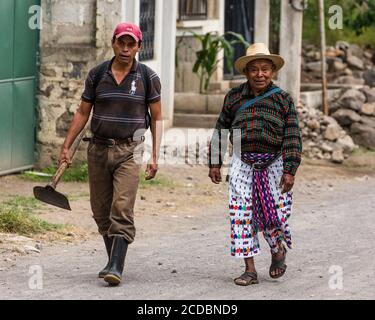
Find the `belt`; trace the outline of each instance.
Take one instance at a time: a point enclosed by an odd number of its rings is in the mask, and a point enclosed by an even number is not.
[[[83,138],[83,141],[88,141],[95,144],[99,144],[104,145],[108,147],[112,147],[116,145],[127,144],[137,141],[143,142],[145,139],[145,137],[144,136],[138,137],[141,139],[133,139],[133,137],[124,138],[120,139],[112,139],[102,138],[94,136],[94,137],[89,138],[87,137]]]
[[[263,163],[255,162],[249,162],[247,161],[245,162],[251,165],[252,165],[253,170],[256,171],[261,171],[267,168],[268,167],[281,156],[282,153],[280,152],[274,155],[276,156],[267,161]]]

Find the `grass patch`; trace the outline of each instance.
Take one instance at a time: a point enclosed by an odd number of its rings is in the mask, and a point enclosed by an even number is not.
[[[162,187],[169,187],[176,186],[176,182],[171,179],[170,179],[159,173],[158,172],[154,179],[150,180],[145,180],[145,174],[144,170],[142,170],[140,176],[140,182],[139,184],[140,188],[153,187],[151,186]]]
[[[375,156],[375,150],[372,149],[372,150],[362,147],[358,147],[360,148],[356,148],[352,153],[352,155],[356,156],[356,155],[360,156],[358,155],[364,155]]]
[[[61,181],[68,182],[88,182],[88,167],[86,163],[80,165],[68,168],[61,179]],[[140,174],[140,182],[139,186],[142,187],[158,186],[159,187],[168,187],[175,186],[175,182],[173,180],[166,177],[158,173],[154,179],[145,181],[145,173],[143,168]],[[21,177],[27,180],[35,181],[48,182],[51,180],[51,177],[39,176],[31,173],[25,172],[21,174]],[[51,166],[38,171],[45,174],[49,174],[53,175],[56,171],[56,167]]]
[[[374,22],[361,30],[361,34],[358,35],[348,21],[353,21],[358,13],[353,11],[353,6],[350,4],[355,1],[341,0],[327,0],[325,3],[325,21],[326,41],[327,45],[335,45],[336,41],[343,40],[361,46],[369,45],[375,48],[375,39],[374,34],[375,30],[375,26]],[[319,46],[320,42],[319,10],[318,1],[314,0],[308,0],[308,5],[307,9],[304,13],[303,22],[303,40],[309,43]],[[333,15],[327,12],[332,5],[338,5],[342,7],[344,16],[343,23],[343,29],[330,29],[329,25],[329,21]]]
[[[49,231],[55,231],[63,229],[64,225],[58,224],[53,224],[40,219],[35,215],[34,210],[40,206],[37,200],[33,198],[17,196],[0,204],[0,232],[15,233],[26,236],[42,233]]]
[[[68,168],[65,172],[60,181],[69,182],[88,182],[88,167],[87,163],[81,163],[83,164],[76,165]],[[35,175],[31,173],[26,172],[20,175],[22,178],[33,181],[41,181],[46,182],[50,181],[57,169],[58,168],[54,166],[50,166],[38,171],[47,174],[52,175],[49,177]]]

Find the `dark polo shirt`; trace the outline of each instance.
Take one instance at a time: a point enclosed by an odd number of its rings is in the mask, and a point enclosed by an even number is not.
[[[100,64],[89,71],[85,84],[85,89],[81,97],[83,101],[94,104],[91,126],[91,130],[95,136],[105,138],[122,139],[132,137],[136,130],[146,128],[145,116],[149,103],[154,103],[160,101],[161,86],[159,77],[153,70],[147,67],[150,83],[149,93],[147,98],[141,75],[139,63],[135,59],[129,74],[118,85],[111,70],[111,66],[114,58],[112,58],[107,70],[98,84],[95,93],[93,81],[96,74],[100,68]]]

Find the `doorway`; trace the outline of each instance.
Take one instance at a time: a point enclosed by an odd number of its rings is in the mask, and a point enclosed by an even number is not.
[[[254,18],[255,0],[225,0],[225,32],[230,31],[241,34],[249,43],[253,43],[254,35]],[[231,61],[234,66],[234,61],[238,58],[244,54],[244,47],[240,44],[236,44],[234,47],[234,55],[232,61]],[[224,79],[230,79],[234,78],[239,75],[237,71],[233,69],[233,73],[229,71],[226,65],[227,61],[225,57],[224,72]],[[230,36],[226,36],[228,40],[234,39]]]

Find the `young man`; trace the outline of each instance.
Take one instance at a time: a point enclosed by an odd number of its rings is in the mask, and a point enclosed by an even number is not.
[[[238,285],[258,284],[258,280],[253,257],[260,253],[258,230],[262,232],[271,249],[272,260],[269,273],[272,278],[282,277],[286,270],[285,258],[287,253],[283,243],[284,241],[290,249],[292,244],[290,230],[287,220],[291,214],[292,198],[292,189],[296,172],[301,160],[301,140],[297,115],[293,101],[289,94],[272,84],[272,76],[285,64],[281,56],[270,53],[266,45],[262,43],[255,43],[248,48],[245,56],[239,58],[235,63],[236,70],[245,75],[248,81],[233,89],[226,95],[223,108],[216,125],[216,131],[211,142],[211,158],[209,176],[214,184],[221,182],[220,168],[223,163],[220,154],[224,154],[226,137],[221,137],[221,129],[229,129],[231,133],[231,141],[233,142],[233,130],[239,130],[241,148],[235,145],[230,171],[229,190],[229,209],[231,225],[231,255],[244,259],[246,268],[244,273],[234,281]]]
[[[103,237],[109,259],[108,264],[98,275],[111,285],[118,285],[121,281],[125,258],[128,246],[135,238],[134,214],[133,210],[139,181],[139,175],[142,163],[139,158],[143,155],[143,134],[147,128],[148,111],[151,111],[151,130],[153,138],[152,156],[147,165],[146,174],[146,179],[153,179],[158,169],[157,162],[161,136],[160,124],[162,119],[160,97],[161,87],[159,78],[155,72],[138,62],[135,57],[141,48],[142,38],[142,33],[138,26],[131,23],[120,23],[114,30],[112,41],[114,57],[90,70],[85,83],[85,87],[78,110],[75,114],[62,147],[59,159],[60,163],[64,161],[70,163],[69,149],[73,142],[88,120],[92,109],[91,129],[93,136],[88,147],[88,164],[91,208],[100,233]]]

